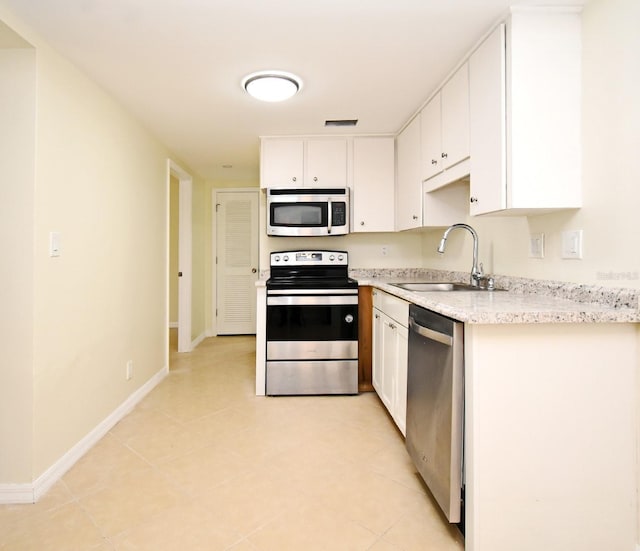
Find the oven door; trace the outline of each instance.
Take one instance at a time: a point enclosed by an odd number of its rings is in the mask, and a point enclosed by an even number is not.
[[[358,359],[358,296],[351,291],[349,295],[339,294],[312,294],[331,292],[326,290],[306,291],[306,295],[267,296],[267,320],[266,324],[267,360],[301,360]]]

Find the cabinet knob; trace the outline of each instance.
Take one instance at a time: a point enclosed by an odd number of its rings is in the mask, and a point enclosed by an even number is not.
[[[360,223],[361,226],[364,226],[365,224],[364,220],[363,222],[362,220]]]
[[[317,182],[318,180],[317,176],[316,178],[315,176],[313,179],[314,182]]]
[[[432,165],[436,165],[438,162],[437,160],[433,159],[432,158],[431,163]]]
[[[396,329],[396,325],[392,323],[389,324],[390,329],[394,330]]]
[[[444,159],[448,157],[448,154],[444,152],[441,155],[442,158]]]
[[[474,196],[470,197],[470,202],[473,203],[477,203],[478,201],[477,197],[472,197]]]
[[[294,176],[292,179],[293,182],[296,182],[297,180],[298,179]]]
[[[418,220],[418,216],[416,215],[414,215],[412,216],[413,220]]]

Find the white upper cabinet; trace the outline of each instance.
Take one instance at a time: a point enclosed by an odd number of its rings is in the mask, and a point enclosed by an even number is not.
[[[260,165],[261,177],[261,187],[303,187],[303,172],[304,166],[303,161],[304,143],[303,139],[290,139],[262,139],[261,144],[261,161]]]
[[[306,140],[305,169],[305,186],[314,187],[347,187],[347,138],[318,138]]]
[[[455,166],[469,158],[469,93],[468,64],[464,63],[456,72],[432,98],[422,111],[421,118],[422,131],[421,135],[422,145],[422,180],[427,180]],[[449,175],[441,177],[435,186],[441,186],[458,179],[468,173],[468,167]]]
[[[496,212],[503,214],[531,214],[581,206],[581,142],[580,133],[581,39],[580,16],[579,11],[569,8],[565,10],[513,10],[507,22],[497,27],[471,56],[469,62],[470,114],[470,214],[475,215]]]
[[[422,227],[422,189],[421,166],[421,130],[419,113],[403,130],[396,138],[397,171],[396,190],[396,231]]]
[[[261,139],[261,170],[260,187],[265,188],[298,188],[302,187],[333,188],[347,187],[347,138],[285,138],[275,137]]]
[[[395,208],[395,161],[394,138],[390,137],[353,137],[353,177],[351,203],[353,207],[352,232],[394,232]]]

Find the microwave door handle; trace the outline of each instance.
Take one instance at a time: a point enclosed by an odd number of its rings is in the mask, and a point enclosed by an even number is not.
[[[330,197],[327,204],[328,206],[328,225],[327,230],[328,234],[331,234],[332,226],[332,205]]]

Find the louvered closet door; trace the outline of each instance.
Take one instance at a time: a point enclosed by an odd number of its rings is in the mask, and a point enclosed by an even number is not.
[[[258,277],[258,206],[259,200],[258,191],[221,191],[216,194],[216,207],[217,295],[216,299],[217,309],[217,335],[241,334],[256,334],[256,290],[255,283]]]

